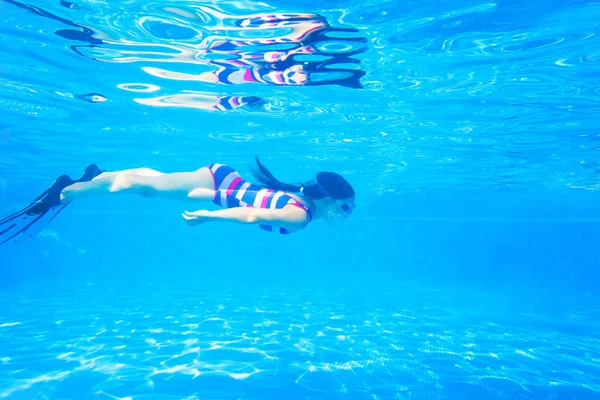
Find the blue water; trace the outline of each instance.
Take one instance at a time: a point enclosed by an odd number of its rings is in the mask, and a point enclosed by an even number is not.
[[[204,207],[170,200],[107,195],[75,202],[33,238],[0,246],[0,399],[600,399],[600,178],[600,36],[600,2],[579,1],[313,1],[114,1],[0,0],[0,218],[23,207],[63,173],[77,176],[92,161],[109,171],[145,166],[167,172],[190,171],[213,162],[232,164],[245,176],[255,153],[284,181],[306,180],[322,169],[343,173],[357,190],[357,208],[349,220],[333,225],[316,221],[294,235],[278,236],[242,225],[214,224],[191,228],[182,223],[181,211]],[[239,78],[246,69],[257,75],[252,83]],[[296,15],[273,23],[270,14]]]

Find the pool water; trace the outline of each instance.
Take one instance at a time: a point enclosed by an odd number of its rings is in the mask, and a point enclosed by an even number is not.
[[[349,219],[332,225],[318,220],[293,235],[276,235],[236,223],[186,226],[180,213],[204,208],[207,204],[131,196],[100,196],[74,202],[49,224],[33,226],[36,235],[0,245],[0,399],[600,399],[599,203],[600,4],[582,1],[480,2],[304,1],[32,1],[0,0],[0,219],[23,208],[62,174],[77,176],[92,162],[109,171],[145,167],[167,172],[192,171],[214,162],[235,166],[246,179],[255,154],[284,182],[301,182],[324,170],[342,173],[355,187],[357,207]]]

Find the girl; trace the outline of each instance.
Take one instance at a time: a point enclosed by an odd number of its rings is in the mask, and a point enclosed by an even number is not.
[[[102,171],[94,164],[87,167],[84,174],[76,181],[65,175],[60,176],[53,185],[22,210],[0,221],[0,244],[31,236],[30,228],[44,218],[49,218],[48,223],[72,201],[88,196],[112,193],[132,193],[147,197],[160,197],[196,201],[212,201],[222,209],[215,211],[201,210],[189,212],[185,211],[182,216],[189,226],[193,226],[212,221],[220,221],[259,225],[261,229],[282,234],[286,234],[303,229],[314,219],[338,220],[348,217],[355,207],[355,190],[340,174],[332,172],[319,172],[315,179],[299,185],[286,184],[276,179],[257,157],[256,164],[251,170],[258,183],[252,183],[243,179],[234,168],[221,164],[212,164],[192,172],[163,173],[149,168],[142,168],[111,172]]]

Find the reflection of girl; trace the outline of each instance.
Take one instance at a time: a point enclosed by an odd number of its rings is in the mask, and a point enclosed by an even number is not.
[[[246,106],[252,108],[256,108],[265,104],[265,100],[255,96],[218,96],[210,94],[190,93],[184,93],[180,94],[168,95],[151,98],[137,98],[133,100],[138,103],[148,105],[166,107],[180,107],[185,106],[199,109],[215,111],[227,111]]]
[[[160,77],[177,79],[185,77],[191,80],[225,84],[258,83],[270,85],[315,86],[334,84],[354,88],[361,88],[360,79],[365,73],[357,69],[336,68],[336,64],[359,64],[358,60],[350,57],[365,51],[367,40],[363,37],[350,37],[348,33],[358,33],[357,29],[333,28],[322,15],[307,13],[258,14],[242,16],[224,14],[210,7],[200,6],[201,10],[219,22],[219,27],[204,27],[225,33],[210,35],[191,49],[182,44],[181,51],[188,54],[196,52],[196,62],[217,67],[216,71],[192,75],[165,71]],[[67,39],[88,43],[82,46],[72,44],[71,49],[80,55],[101,61],[143,60],[147,44],[133,42],[110,42],[97,38],[94,30],[36,7],[26,5],[15,0],[4,0],[40,16],[55,20],[73,28],[55,30],[55,34]],[[139,52],[130,48],[122,54],[117,46],[142,46]],[[94,48],[116,46],[111,51],[101,51],[95,55]],[[325,50],[332,44],[343,47],[338,51]],[[173,56],[170,50],[162,55],[170,60]],[[308,55],[303,61],[296,58],[301,55]],[[143,70],[156,71],[156,67]],[[286,49],[273,47],[285,45]],[[335,33],[344,33],[336,38]]]
[[[265,49],[255,49],[251,52],[237,50],[231,43],[221,43],[198,58],[210,65],[218,68],[214,71],[204,72],[196,75],[175,73],[162,70],[159,75],[166,78],[173,77],[185,77],[185,79],[221,84],[232,84],[257,83],[272,85],[301,86],[312,86],[334,84],[355,88],[361,88],[360,79],[365,73],[359,69],[339,68],[335,64],[357,64],[358,60],[350,58],[349,54],[328,53],[322,52],[313,46],[301,46],[287,50],[277,50],[269,51],[270,47],[264,45]],[[354,50],[351,55],[356,54],[363,50]],[[145,68],[146,71],[152,73],[153,68]],[[300,56],[305,56],[303,60],[296,60]],[[320,80],[315,77],[320,74]]]
[[[332,84],[356,88],[362,87],[359,81],[364,74],[361,70],[336,68],[336,64],[357,64],[359,61],[350,57],[365,51],[366,38],[354,37],[333,38],[328,35],[338,32],[357,33],[355,29],[331,28],[324,18],[313,14],[279,14],[245,19],[239,24],[247,29],[258,28],[286,27],[293,30],[284,37],[278,36],[267,38],[229,39],[225,37],[211,37],[206,40],[206,50],[200,51],[196,58],[218,68],[216,71],[203,72],[192,79],[206,82],[226,84],[259,83],[273,85],[310,86]],[[350,47],[342,51],[332,51],[322,50],[332,43]],[[354,42],[364,43],[357,47],[348,45]],[[316,72],[321,74],[321,79],[315,79]]]
[[[303,70],[302,65],[295,65],[282,71],[274,70],[263,68],[246,68],[242,69],[228,68],[219,68],[219,70],[212,72],[205,72],[195,76],[198,80],[212,83],[231,84],[258,83],[276,85],[286,85],[290,86],[297,85],[303,85],[307,83],[307,75]]]
[[[183,213],[183,217],[190,227],[212,221],[219,221],[258,225],[263,230],[285,234],[304,229],[313,219],[339,220],[348,217],[354,208],[355,190],[343,177],[333,172],[319,172],[314,180],[298,185],[293,185],[280,182],[273,175],[257,158],[252,173],[259,183],[257,184],[244,180],[236,170],[226,165],[212,164],[191,172],[164,173],[147,168],[141,168],[105,173],[92,163],[77,181],[65,175],[60,176],[52,186],[39,196],[26,208],[0,221],[0,244],[15,239],[22,239],[30,234],[29,229],[44,217],[52,219],[71,201],[90,196],[113,193],[129,193],[149,197],[161,197],[199,202],[211,201],[222,209],[215,211],[201,210]]]

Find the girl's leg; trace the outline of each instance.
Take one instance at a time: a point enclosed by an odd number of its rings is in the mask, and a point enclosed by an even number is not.
[[[127,174],[145,175],[149,176],[153,176],[164,175],[164,173],[159,171],[154,170],[149,168],[137,168],[135,169],[129,169],[120,171],[110,172],[104,172],[93,179],[95,180],[100,178],[104,178],[126,173]]]
[[[142,168],[111,172],[104,172],[89,182],[79,182],[65,188],[61,194],[61,201],[68,201],[90,196],[111,193],[125,193],[136,194],[148,197],[158,197],[180,199],[211,200],[214,195],[214,180],[211,172],[206,166],[196,171],[190,172],[164,173],[147,168]],[[194,197],[190,196],[190,192],[194,192]]]

